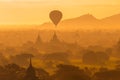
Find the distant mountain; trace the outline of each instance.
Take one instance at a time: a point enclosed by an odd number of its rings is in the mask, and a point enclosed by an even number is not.
[[[105,23],[108,24],[110,24],[110,26],[115,26],[113,27],[117,26],[115,27],[120,27],[120,14],[116,14],[118,15],[112,15],[114,16],[107,17],[101,20]]]
[[[86,29],[84,30],[89,29],[93,29],[91,30],[95,29],[93,30],[100,29],[109,29],[107,30],[112,29],[120,29],[119,25],[120,27],[120,21],[119,23],[120,19],[120,14],[111,16],[103,19],[98,19],[92,15],[88,14],[84,14],[86,15],[83,15],[79,17],[65,20],[61,21],[58,26],[60,29],[69,29],[67,30],[71,29],[69,30],[78,29],[84,29],[82,30]],[[47,23],[40,25],[40,28],[43,29],[48,29],[46,28],[50,29],[54,28],[54,25],[51,23]]]

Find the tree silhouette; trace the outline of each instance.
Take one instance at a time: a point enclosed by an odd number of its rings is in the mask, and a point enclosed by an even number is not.
[[[57,80],[90,80],[90,77],[83,71],[85,70],[78,69],[80,68],[75,66],[69,65],[63,65],[61,64],[57,66],[58,70],[56,72],[53,76],[54,79]]]

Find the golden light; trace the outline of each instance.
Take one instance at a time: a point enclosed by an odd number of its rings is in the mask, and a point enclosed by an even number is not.
[[[62,11],[64,15],[63,21],[65,19],[77,17],[81,16],[81,15],[89,13],[93,15],[98,18],[102,18],[116,14],[120,13],[120,0],[0,0],[0,24],[41,24],[49,21],[49,19],[48,15],[51,10],[57,9]]]

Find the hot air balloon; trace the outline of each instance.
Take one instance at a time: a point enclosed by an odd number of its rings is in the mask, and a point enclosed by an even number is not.
[[[58,24],[62,18],[62,12],[58,10],[53,10],[55,11],[51,11],[49,15],[49,16],[53,23],[57,26]]]

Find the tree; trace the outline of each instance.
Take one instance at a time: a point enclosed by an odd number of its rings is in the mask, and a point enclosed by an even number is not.
[[[43,55],[42,61],[43,60],[47,68],[55,68],[56,66],[57,65],[62,63],[66,64],[70,63],[69,60],[69,54],[61,52],[57,53],[51,53]]]
[[[109,55],[104,52],[102,52],[98,51],[100,52],[88,51],[83,55],[83,59],[82,59],[84,64],[97,65],[105,65],[105,64],[109,59]]]
[[[2,76],[2,79],[5,80],[21,80],[23,78],[25,69],[20,67],[21,66],[19,66],[15,64],[7,64],[9,65],[5,65],[4,68],[4,72],[2,73],[6,76]]]
[[[23,53],[13,56],[10,57],[10,58],[12,62],[13,63],[23,66],[27,65],[29,63],[28,60],[30,57],[35,57],[31,54],[27,53]]]
[[[83,71],[85,70],[78,69],[80,68],[72,65],[63,65],[61,64],[57,66],[58,70],[56,72],[52,77],[54,78],[52,79],[59,80],[90,80],[90,77]]]
[[[100,71],[95,73],[92,79],[93,80],[120,80],[120,71],[118,70],[108,70],[104,71]]]

